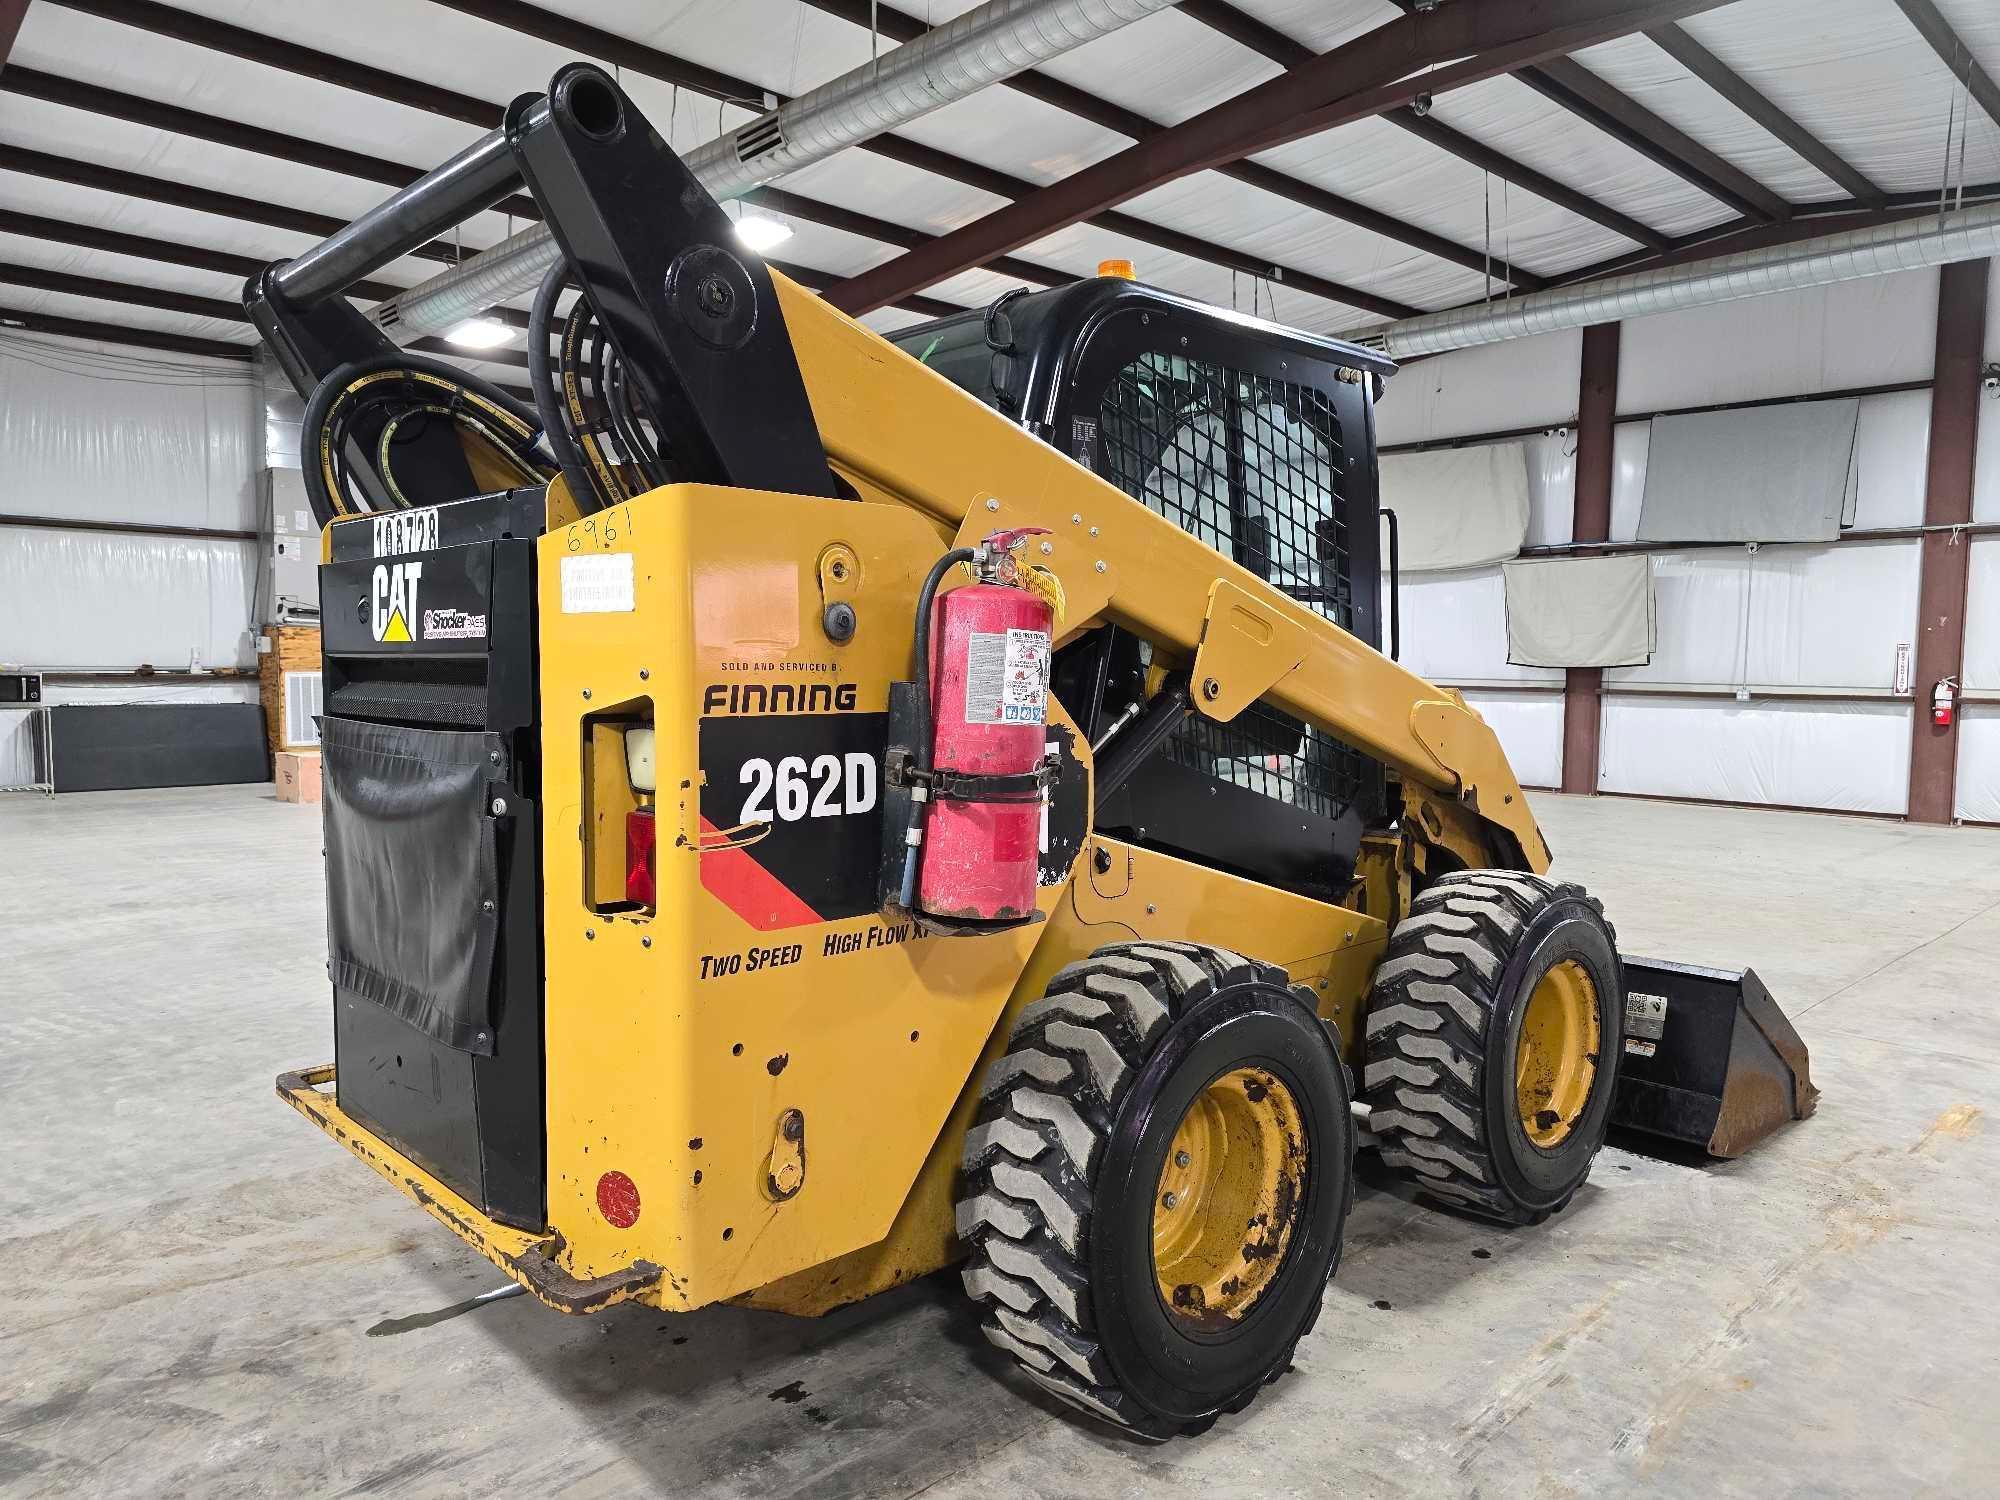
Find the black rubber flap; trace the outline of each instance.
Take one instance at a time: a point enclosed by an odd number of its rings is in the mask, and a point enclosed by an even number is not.
[[[496,820],[488,814],[489,788],[506,777],[501,737],[370,723],[328,715],[321,720],[330,974],[335,984],[392,1012],[438,1042],[464,1051],[490,1055],[494,1049],[493,958],[499,923]]]

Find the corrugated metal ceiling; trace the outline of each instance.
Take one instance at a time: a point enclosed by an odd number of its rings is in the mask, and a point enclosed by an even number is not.
[[[301,162],[287,151],[254,152],[35,98],[7,87],[21,68],[423,170],[477,136],[477,125],[129,26],[55,0],[35,0],[0,80],[0,144],[346,219],[387,195],[387,185]],[[1124,214],[1244,256],[1426,309],[1470,301],[1503,287],[1506,264],[1548,278],[1637,252],[1632,239],[1489,174],[1394,123],[1372,118],[1259,155],[1255,162],[1462,247],[1451,259],[1211,171],[1152,189],[1121,207]],[[1947,120],[1963,124],[1963,173],[1971,184],[2000,182],[2000,126],[1980,110],[1893,0],[1739,0],[1684,22],[1689,35],[1888,194],[1934,193],[1961,157]],[[251,29],[498,106],[545,81],[573,53],[440,3],[396,0],[171,0],[175,11]],[[1734,208],[1511,76],[1441,95],[1435,120],[1669,237],[1693,235],[1734,221]],[[868,31],[805,0],[541,0],[545,9],[789,96],[868,60]],[[1283,71],[1279,62],[1178,10],[1144,20],[1049,64],[1047,75],[1159,124],[1174,124]],[[1846,192],[1641,35],[1581,51],[1575,62],[1794,206],[1845,199]],[[1130,137],[1007,87],[946,107],[904,129],[907,138],[1039,187],[1124,149]],[[0,154],[0,209],[259,259],[297,253],[312,235],[34,175]],[[1324,332],[1353,328],[1378,315],[1095,226],[1076,225],[1022,248],[1019,259],[1079,276],[1112,255],[1133,259],[1147,280],[1222,304],[1259,302],[1285,320]],[[961,227],[1006,202],[992,193],[864,151],[850,151],[777,183],[784,191],[930,235]],[[232,303],[239,287],[234,274],[0,232],[0,257],[8,266]],[[1293,46],[1323,52],[1400,14],[1381,0],[1237,0],[1235,9]],[[247,343],[241,322],[18,284],[0,291],[13,309]],[[730,104],[622,68],[622,82],[676,145],[690,148],[763,108],[757,96]],[[900,252],[875,237],[786,215],[796,232],[778,257],[838,277],[865,271]],[[2000,8],[1985,0],[1934,0],[1977,63],[2000,72]],[[968,271],[925,290],[930,297],[973,307],[1017,282],[989,271]],[[901,0],[904,11],[933,25],[971,8],[971,0]],[[509,232],[506,216],[487,212],[463,227],[463,245],[482,248]],[[439,267],[412,257],[385,269],[381,281],[412,286]],[[868,320],[889,329],[918,315],[887,309]]]

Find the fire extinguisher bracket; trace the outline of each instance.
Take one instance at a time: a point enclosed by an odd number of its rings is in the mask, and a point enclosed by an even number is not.
[[[938,768],[922,773],[928,780],[928,790],[934,800],[991,803],[1037,803],[1053,785],[1059,772],[1059,760],[1049,757],[1033,772],[998,775],[966,774],[947,768]]]

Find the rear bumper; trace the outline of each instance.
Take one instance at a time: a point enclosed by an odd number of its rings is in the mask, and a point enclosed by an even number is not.
[[[626,1300],[657,1304],[663,1273],[661,1268],[640,1260],[610,1275],[588,1280],[573,1278],[559,1263],[561,1236],[532,1234],[492,1220],[341,1110],[332,1091],[336,1068],[329,1064],[280,1074],[275,1083],[278,1096],[549,1307],[565,1313],[587,1314]]]

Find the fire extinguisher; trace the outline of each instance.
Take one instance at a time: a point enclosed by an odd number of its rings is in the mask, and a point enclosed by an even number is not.
[[[1955,706],[1959,685],[1956,677],[1947,675],[1940,678],[1935,685],[1932,700],[1932,716],[1934,725],[1941,728],[1950,728],[1954,722]]]
[[[1053,630],[1061,608],[1060,585],[1047,570],[1024,563],[1015,555],[1028,539],[1045,529],[996,531],[976,547],[952,549],[932,569],[919,596],[915,638],[918,679],[911,814],[898,904],[910,911],[946,920],[958,931],[989,930],[1034,921],[1043,805],[1057,766],[1047,752],[1046,709]],[[951,568],[966,564],[974,580],[940,595],[937,591]]]

